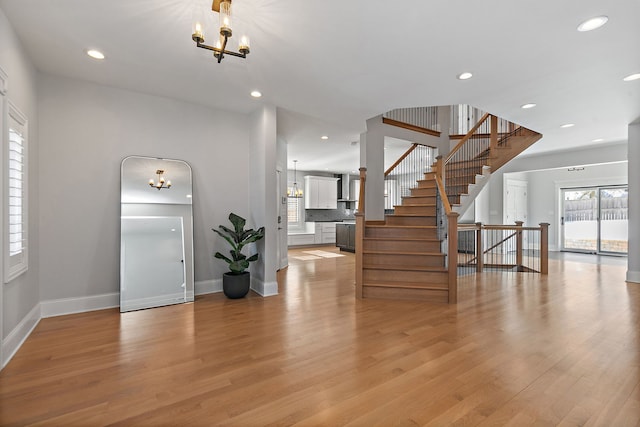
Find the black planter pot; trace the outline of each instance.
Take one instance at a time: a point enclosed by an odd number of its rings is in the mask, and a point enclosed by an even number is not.
[[[226,296],[231,299],[235,299],[242,298],[249,292],[250,286],[250,273],[246,271],[240,274],[224,273],[223,276],[223,291]]]

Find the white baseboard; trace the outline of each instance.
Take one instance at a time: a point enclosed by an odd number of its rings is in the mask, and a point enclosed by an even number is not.
[[[99,310],[109,308],[119,307],[120,303],[120,293],[110,293],[85,297],[66,298],[54,300],[50,300],[41,302],[41,313],[42,318]]]
[[[12,358],[40,321],[41,317],[41,307],[38,303],[8,335],[2,342],[2,353],[4,356],[1,367],[3,368]]]
[[[627,271],[626,281],[632,283],[640,284],[640,271],[629,271],[631,270]]]
[[[164,306],[183,303],[186,302],[186,296],[183,290],[183,292],[143,298],[132,299],[120,304],[120,308],[121,312],[131,311]]]
[[[262,280],[251,278],[251,289],[255,292],[264,297],[273,296],[278,295],[278,287],[277,282],[263,282]]]
[[[205,294],[222,292],[223,290],[222,279],[210,279],[212,280],[196,281],[195,284],[195,295],[201,295]]]

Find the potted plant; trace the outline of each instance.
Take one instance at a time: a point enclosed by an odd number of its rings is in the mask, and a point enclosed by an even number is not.
[[[247,257],[242,251],[245,246],[250,243],[256,242],[264,238],[265,228],[261,227],[256,230],[252,229],[246,230],[244,228],[246,223],[245,219],[231,212],[228,219],[233,224],[233,230],[220,224],[218,229],[211,229],[227,241],[231,247],[230,253],[231,257],[228,257],[219,252],[214,253],[215,258],[221,259],[228,263],[230,271],[223,274],[223,291],[226,296],[233,299],[244,297],[248,292],[250,288],[250,273],[246,270],[251,262],[255,261],[259,258],[257,253]]]

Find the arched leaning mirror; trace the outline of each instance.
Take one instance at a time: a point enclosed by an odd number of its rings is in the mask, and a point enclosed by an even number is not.
[[[194,301],[193,256],[192,183],[191,168],[185,161],[134,156],[123,159],[121,167],[121,241],[120,272],[120,311],[123,312],[180,303]]]

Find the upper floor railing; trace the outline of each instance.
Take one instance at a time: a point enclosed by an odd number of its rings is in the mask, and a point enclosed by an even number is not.
[[[438,119],[438,107],[414,107],[412,108],[405,108],[395,109],[385,113],[383,116],[383,121],[388,122],[396,122],[391,124],[404,124],[425,130],[430,130],[436,132],[440,132],[440,127]]]

